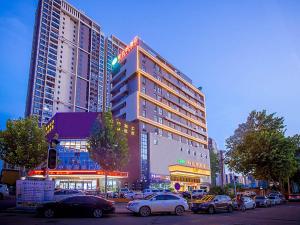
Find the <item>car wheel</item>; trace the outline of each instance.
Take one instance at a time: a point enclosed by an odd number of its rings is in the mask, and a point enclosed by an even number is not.
[[[50,208],[46,208],[48,209],[45,209],[43,213],[44,217],[49,218],[53,218],[54,216],[54,210]]]
[[[228,212],[231,213],[233,212],[233,208],[230,204],[228,207]]]
[[[208,211],[209,214],[214,214],[215,212],[215,210],[213,206],[209,206]]]
[[[185,211],[183,206],[177,206],[175,209],[175,214],[179,216],[183,214],[184,212]]]
[[[254,202],[253,207],[254,210],[256,208],[256,204]]]
[[[139,213],[142,217],[146,217],[150,215],[151,213],[151,211],[149,207],[148,206],[144,206],[140,208]]]
[[[93,217],[96,218],[101,218],[103,215],[103,211],[102,210],[97,208],[98,209],[94,209],[93,212]]]

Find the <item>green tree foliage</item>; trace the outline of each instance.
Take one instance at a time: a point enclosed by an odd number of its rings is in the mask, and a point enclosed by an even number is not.
[[[216,184],[216,177],[217,173],[221,172],[220,171],[220,164],[218,155],[212,150],[210,150],[210,163],[211,173],[212,185],[215,186]]]
[[[295,158],[295,154],[299,140],[298,136],[290,137],[285,137],[285,130],[284,119],[281,117],[276,117],[275,113],[267,114],[265,110],[260,112],[252,111],[248,117],[246,122],[239,125],[239,127],[235,130],[234,135],[230,137],[226,140],[226,144],[228,151],[226,155],[226,162],[230,169],[245,175],[252,174],[257,179],[258,179],[282,183],[294,174],[297,168],[297,162]]]
[[[97,118],[92,130],[91,135],[88,140],[88,150],[92,159],[98,163],[104,171],[108,171],[121,170],[128,162],[128,147],[127,138],[125,134],[121,128],[121,124],[113,120],[112,114],[109,110],[108,112],[103,113],[101,117]],[[105,192],[106,190],[107,182],[105,182]]]
[[[23,169],[33,169],[41,163],[46,160],[47,154],[48,144],[45,137],[45,129],[38,126],[38,119],[35,117],[27,117],[29,118],[14,120],[8,120],[6,124],[6,130],[0,131],[0,158],[6,162],[12,165],[17,166]]]

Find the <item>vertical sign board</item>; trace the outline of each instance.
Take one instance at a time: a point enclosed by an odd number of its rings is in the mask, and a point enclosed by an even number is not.
[[[54,185],[55,187],[54,181],[50,180],[17,180],[16,187],[16,206],[17,208],[28,209],[34,209],[37,205],[46,202],[55,200],[54,199]]]

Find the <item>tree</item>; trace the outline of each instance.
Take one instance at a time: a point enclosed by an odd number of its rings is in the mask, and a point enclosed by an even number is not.
[[[212,185],[215,186],[216,186],[216,177],[218,172],[219,174],[220,170],[220,164],[218,155],[212,150],[209,151],[210,155],[210,163],[211,173]]]
[[[48,145],[47,141],[45,137],[45,129],[38,126],[38,119],[35,117],[27,117],[29,118],[14,120],[8,120],[6,124],[6,130],[0,131],[0,158],[11,165],[20,167],[21,171],[21,176],[24,176],[26,169],[32,169],[39,165],[42,162],[46,160],[47,156]]]
[[[235,131],[233,136],[229,137],[226,141],[226,146],[229,151],[226,154],[226,162],[233,171],[247,175],[251,174],[257,179],[265,180],[280,183],[281,185],[289,179],[295,172],[297,168],[297,163],[295,157],[295,153],[297,149],[298,138],[296,136],[292,137],[285,137],[285,126],[283,117],[276,117],[275,113],[267,114],[265,110],[260,112],[252,111],[249,115],[246,122],[239,125],[239,126]]]
[[[121,123],[113,120],[112,113],[109,111],[101,114],[96,120],[94,125],[90,136],[88,140],[88,150],[92,159],[97,162],[100,166],[105,172],[105,196],[107,193],[107,172],[111,171],[120,170],[128,163],[128,147],[127,138],[125,134],[121,128]]]

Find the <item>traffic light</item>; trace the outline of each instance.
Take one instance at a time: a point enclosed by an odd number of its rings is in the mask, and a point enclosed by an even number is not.
[[[57,164],[57,154],[56,149],[52,148],[49,148],[48,153],[48,168],[51,169],[55,169]]]

